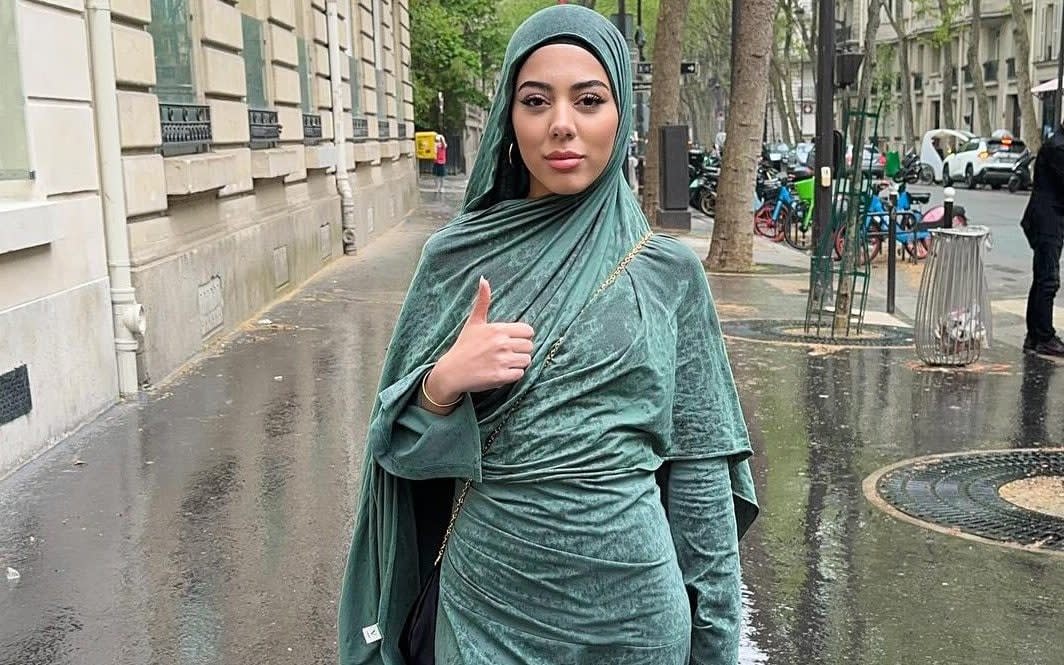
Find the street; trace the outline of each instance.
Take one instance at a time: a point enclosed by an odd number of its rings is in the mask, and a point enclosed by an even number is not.
[[[337,260],[301,289],[138,400],[118,405],[0,483],[0,569],[16,569],[20,577],[0,584],[0,665],[332,665],[335,661],[335,606],[360,480],[363,438],[384,351],[422,244],[457,205],[460,183],[441,196],[422,190],[423,203],[413,216],[358,255]],[[861,493],[862,480],[882,466],[927,453],[1048,446],[1064,439],[1064,366],[995,349],[978,371],[926,372],[914,365],[912,349],[824,348],[756,342],[728,336],[728,349],[755,449],[752,462],[763,513],[742,545],[745,611],[741,664],[791,664],[1052,665],[1060,661],[1064,558],[981,544],[904,523],[874,508]],[[709,277],[721,319],[798,318],[804,310],[805,274]],[[694,234],[684,240],[704,255],[707,238]],[[784,249],[758,245],[760,263]]]
[[[961,186],[955,186],[956,194],[955,203],[965,208],[970,224],[987,226],[991,231],[992,249],[986,260],[988,285],[993,299],[1025,298],[1030,285],[1031,263],[1031,251],[1019,225],[1030,193],[1011,194],[1005,189],[994,191],[987,188],[968,190]],[[912,192],[931,192],[932,198],[931,205],[941,205],[943,188],[939,186],[929,187],[912,186]]]

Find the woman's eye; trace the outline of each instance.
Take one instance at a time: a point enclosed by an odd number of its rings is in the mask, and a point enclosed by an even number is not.
[[[590,107],[601,105],[606,101],[602,96],[595,94],[589,94],[591,93],[579,97],[578,104]]]
[[[521,100],[521,104],[530,107],[539,107],[543,106],[547,104],[547,100],[540,96],[530,96]]]

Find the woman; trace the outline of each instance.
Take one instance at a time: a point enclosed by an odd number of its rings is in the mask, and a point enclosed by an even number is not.
[[[757,512],[747,461],[750,445],[700,259],[677,240],[653,235],[622,175],[631,128],[631,72],[624,38],[601,15],[575,5],[557,5],[535,14],[516,31],[508,47],[501,82],[460,215],[430,238],[397,323],[369,430],[362,496],[340,605],[340,662],[400,665],[399,636],[420,584],[431,574],[457,488],[455,479],[472,478],[440,561],[436,662],[443,664],[723,664],[736,662],[740,615],[738,540]]]
[[[435,139],[436,147],[436,153],[433,166],[433,172],[436,182],[436,192],[439,193],[443,191],[444,178],[446,174],[447,150],[446,140],[443,135],[437,134]]]

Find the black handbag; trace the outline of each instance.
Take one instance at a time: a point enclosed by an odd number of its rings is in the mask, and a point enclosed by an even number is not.
[[[424,582],[402,628],[398,643],[400,653],[407,665],[435,665],[435,636],[438,614],[441,564],[450,536],[472,484],[472,480],[466,480],[462,489],[454,503],[449,521],[431,573]],[[653,234],[648,232],[624,258],[584,306],[585,307],[610,285],[614,282],[631,261],[645,246]],[[505,426],[520,404],[521,398],[518,399],[482,445],[482,457],[489,451]],[[565,337],[564,333],[553,344],[544,361],[545,366],[551,364]]]
[[[435,665],[435,633],[438,608],[440,573],[440,563],[435,563],[431,574],[422,587],[408,616],[401,632],[399,642],[399,649],[406,665]]]

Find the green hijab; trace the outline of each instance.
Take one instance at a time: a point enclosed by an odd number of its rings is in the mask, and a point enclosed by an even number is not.
[[[466,433],[471,439],[484,438],[540,375],[549,346],[565,332],[602,281],[650,229],[623,175],[632,120],[632,81],[628,47],[617,29],[598,13],[576,5],[556,5],[534,14],[517,29],[508,45],[500,82],[460,214],[429,239],[405,300],[387,354],[367,438],[361,498],[339,607],[339,652],[342,665],[367,664],[402,665],[395,642],[434,552],[429,553],[422,523],[415,519],[414,506],[427,502],[422,490],[432,479],[400,477],[384,470],[376,458],[389,450],[393,428],[407,402],[397,396],[413,394],[421,375],[452,345],[469,314],[481,275],[492,283],[492,322],[526,322],[537,330],[533,363],[521,381],[506,388],[475,396],[477,426]],[[553,42],[578,43],[598,58],[608,75],[619,112],[619,125],[611,158],[601,176],[582,193],[526,199],[528,175],[510,144],[515,140],[510,115],[516,75],[526,58],[537,48]],[[432,500],[443,505],[442,519],[445,523],[454,482],[450,480],[445,494]],[[362,629],[373,625],[384,639],[367,643]],[[433,475],[451,478],[464,472],[441,468]],[[479,481],[479,458],[471,468],[469,474]]]

